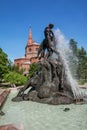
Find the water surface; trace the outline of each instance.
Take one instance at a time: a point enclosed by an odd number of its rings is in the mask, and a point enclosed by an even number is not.
[[[66,105],[54,105],[42,104],[34,102],[28,101],[16,102],[12,102],[11,99],[18,93],[14,92],[11,92],[3,108],[3,110],[5,113],[5,115],[1,117],[0,118],[0,125],[11,124],[11,123],[16,124],[23,124],[25,129],[26,130],[87,130],[87,104],[79,105],[74,104]],[[67,107],[71,109],[70,110],[66,112],[63,110]]]

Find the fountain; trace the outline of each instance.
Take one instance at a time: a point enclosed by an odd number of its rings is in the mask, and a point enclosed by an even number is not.
[[[50,50],[47,46],[43,46],[45,43],[48,44],[46,40],[43,40],[38,51],[38,57],[40,60],[38,63],[38,70],[27,82],[24,86],[24,87],[19,90],[19,92],[17,91],[14,92],[14,90],[10,93],[8,98],[4,105],[3,110],[6,114],[5,115],[0,117],[0,129],[6,129],[8,126],[8,129],[18,129],[23,130],[23,129],[27,130],[31,129],[36,130],[47,130],[45,129],[56,130],[60,129],[65,130],[71,130],[75,129],[78,130],[82,129],[86,130],[87,128],[87,119],[86,115],[87,109],[87,104],[81,105],[81,103],[77,105],[73,103],[78,100],[83,100],[83,95],[82,91],[85,91],[78,88],[77,82],[73,78],[71,74],[70,68],[70,64],[68,55],[72,53],[67,44],[67,42],[64,37],[61,33],[59,29],[54,32],[55,36],[55,44],[54,48],[52,45],[52,50]],[[85,89],[86,98],[87,100],[87,90]],[[17,101],[24,101],[18,103]],[[11,100],[15,101],[16,102],[11,102]],[[64,105],[58,105],[60,104],[66,104]],[[52,105],[47,105],[49,104],[54,104]],[[47,50],[46,52],[45,50],[46,48]],[[70,105],[65,105],[68,104]]]
[[[83,95],[78,86],[76,82],[72,77],[69,67],[67,57],[65,56],[67,56],[64,49],[65,49],[63,44],[67,42],[64,39],[63,35],[61,35],[61,32],[59,37],[59,31],[58,29],[55,33],[55,35],[51,34],[51,36],[48,31],[47,33],[49,34],[42,42],[38,51],[38,56],[37,56],[40,60],[38,63],[38,70],[27,82],[23,88],[21,88],[16,97],[13,98],[12,101],[28,101],[26,100],[42,103],[51,104],[55,105],[64,104],[68,104],[73,103],[76,101],[82,101],[83,99]],[[28,90],[28,91],[26,94],[25,91]],[[48,29],[48,28],[49,27],[45,28]],[[52,30],[51,32],[53,33]],[[62,38],[62,42],[61,40]]]

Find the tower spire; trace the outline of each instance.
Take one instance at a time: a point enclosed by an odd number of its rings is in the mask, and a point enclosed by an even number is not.
[[[32,32],[31,25],[29,31],[30,29],[29,34],[27,45],[28,43],[28,45],[32,44],[33,40],[32,39]]]

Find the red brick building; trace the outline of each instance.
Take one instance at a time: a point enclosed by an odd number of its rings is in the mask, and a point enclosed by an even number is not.
[[[24,69],[25,70],[24,74],[27,74],[29,72],[30,64],[38,62],[38,59],[36,58],[37,56],[38,49],[40,45],[34,41],[33,42],[32,35],[32,31],[30,27],[30,31],[27,44],[25,48],[25,57],[23,58],[19,58],[14,60],[14,64],[15,66],[19,66],[20,69]]]

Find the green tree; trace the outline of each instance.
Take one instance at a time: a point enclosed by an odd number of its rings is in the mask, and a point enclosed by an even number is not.
[[[81,49],[78,49],[78,54],[77,54],[79,61],[78,71],[77,71],[79,79],[85,79],[86,81],[87,77],[87,55],[86,51],[82,46]]]
[[[4,75],[4,79],[5,81],[10,83],[13,84],[18,85],[22,85],[26,83],[27,79],[28,78],[16,72],[13,72],[9,71],[8,73]]]
[[[30,66],[29,73],[29,77],[31,77],[37,72],[38,68],[38,67],[37,63],[32,63]]]
[[[9,63],[8,59],[8,55],[0,48],[0,79],[2,79],[4,74],[8,72],[8,63]]]

